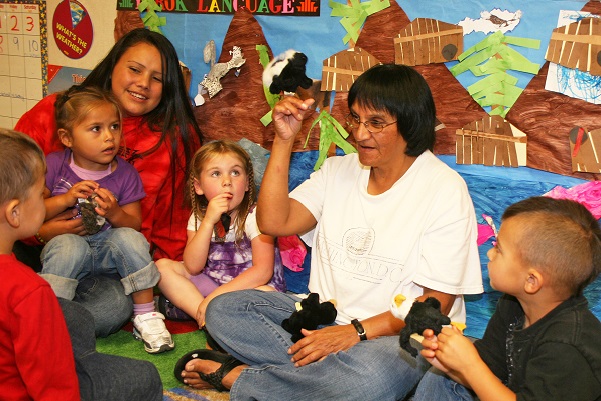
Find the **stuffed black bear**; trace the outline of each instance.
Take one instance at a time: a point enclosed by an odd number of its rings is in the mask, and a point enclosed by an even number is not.
[[[300,329],[315,330],[319,326],[333,323],[337,315],[337,311],[333,302],[329,301],[320,303],[318,293],[310,293],[308,297],[300,302],[300,307],[297,303],[297,310],[292,313],[289,318],[283,320],[281,326],[288,332],[292,334],[291,339],[294,343],[304,337]]]
[[[443,325],[447,325],[451,323],[450,318],[441,313],[441,305],[437,298],[432,297],[428,297],[424,302],[415,301],[412,305],[405,319],[405,325],[400,332],[399,342],[401,347],[410,353],[413,357],[417,357],[417,351],[410,343],[410,334],[417,333],[422,336],[423,331],[427,329],[432,329],[437,336],[440,333]]]
[[[278,94],[282,92],[295,92],[299,86],[305,89],[311,88],[313,80],[306,76],[306,66],[308,59],[305,54],[294,50],[288,50],[272,60],[265,68],[263,74],[263,85],[269,88],[270,93],[274,94]]]

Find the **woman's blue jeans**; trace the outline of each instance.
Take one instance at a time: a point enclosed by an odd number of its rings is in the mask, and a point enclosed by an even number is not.
[[[219,295],[208,306],[206,320],[207,328],[218,343],[233,356],[249,365],[242,372],[230,391],[231,400],[343,400],[402,400],[414,387],[430,365],[421,356],[416,359],[400,349],[397,336],[383,337],[358,343],[349,350],[330,355],[320,361],[301,367],[295,367],[286,351],[292,344],[291,335],[281,327],[281,322],[295,310],[295,302],[300,300],[297,296],[282,293],[246,290]]]

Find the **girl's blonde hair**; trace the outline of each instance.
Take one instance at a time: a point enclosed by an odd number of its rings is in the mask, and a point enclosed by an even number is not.
[[[55,105],[55,118],[57,130],[64,129],[71,133],[73,127],[83,120],[89,111],[101,104],[109,103],[114,106],[121,122],[122,116],[118,103],[113,94],[96,87],[83,87],[75,85],[58,95]]]
[[[216,157],[227,154],[231,154],[240,160],[247,176],[248,182],[248,190],[245,194],[241,203],[234,210],[238,211],[234,224],[236,242],[238,242],[243,238],[246,219],[256,200],[256,189],[252,162],[249,155],[238,143],[227,140],[216,140],[203,145],[195,154],[191,160],[187,190],[186,195],[195,217],[195,227],[197,227],[197,219],[204,218],[209,202],[207,198],[203,195],[197,195],[194,186],[194,179],[199,180],[202,170],[206,163]]]

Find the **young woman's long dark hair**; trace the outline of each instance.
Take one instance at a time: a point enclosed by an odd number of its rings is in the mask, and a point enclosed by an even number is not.
[[[116,64],[128,49],[140,43],[146,43],[156,48],[162,56],[162,76],[163,82],[161,99],[157,107],[142,117],[147,125],[153,130],[161,133],[160,139],[155,146],[139,155],[139,157],[143,157],[156,151],[165,141],[169,141],[171,148],[171,166],[172,174],[175,178],[178,168],[186,172],[195,150],[202,144],[203,136],[194,116],[183,77],[176,51],[170,41],[161,34],[142,28],[137,28],[122,36],[115,44],[104,59],[97,65],[83,82],[81,86],[96,86],[111,92],[111,77]],[[178,143],[181,139],[184,155],[183,165],[178,156]]]

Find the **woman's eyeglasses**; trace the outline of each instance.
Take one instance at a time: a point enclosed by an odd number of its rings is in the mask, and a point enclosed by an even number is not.
[[[369,133],[373,134],[381,132],[384,128],[397,122],[395,121],[388,123],[376,121],[368,121],[362,122],[359,118],[352,115],[353,114],[348,114],[345,119],[346,126],[349,131],[356,131],[359,127],[360,124],[363,124]]]

